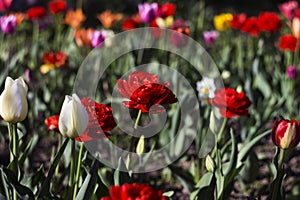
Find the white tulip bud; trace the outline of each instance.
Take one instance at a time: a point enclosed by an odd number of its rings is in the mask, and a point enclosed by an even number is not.
[[[15,80],[14,81],[11,77],[7,77],[5,83],[5,87],[0,97],[0,114],[5,121],[7,122],[14,123],[14,124],[22,121],[26,118],[28,111],[27,92],[28,88],[26,84],[22,78],[21,77]]]
[[[65,99],[60,113],[59,124],[59,129],[61,134],[65,137],[73,139],[77,137],[82,134],[85,130],[87,128],[89,119],[88,118],[88,114],[84,107],[83,107],[79,98],[76,94],[73,94],[72,97],[67,95],[66,94]]]

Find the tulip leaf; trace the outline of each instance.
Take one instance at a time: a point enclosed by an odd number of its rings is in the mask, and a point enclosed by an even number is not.
[[[7,182],[7,184],[13,188],[13,190],[15,190],[19,198],[26,200],[32,200],[34,199],[34,195],[32,191],[27,187],[23,185],[21,185],[17,177],[13,171],[9,169],[5,168],[3,168],[4,177],[6,178]]]
[[[238,157],[238,163],[239,161],[238,167],[242,164],[239,162],[243,162],[246,158],[249,152],[261,139],[265,137],[271,133],[271,130],[268,130],[266,131],[265,132],[260,134],[254,138],[248,143],[244,145],[244,146],[240,151]]]
[[[225,172],[225,180],[226,180],[225,182],[226,184],[226,181],[230,181],[231,180],[231,176],[233,171],[236,167],[238,154],[237,145],[237,143],[232,129],[230,129],[231,141],[232,145],[231,146],[231,154],[229,162],[229,165]]]
[[[100,162],[96,159],[95,159],[92,167],[86,177],[76,197],[76,200],[89,200],[91,196],[94,192],[95,187],[96,187],[98,175],[97,175],[99,167]]]
[[[196,186],[197,189],[191,193],[190,198],[191,200],[200,199],[204,196],[209,199],[214,199],[213,198],[213,191],[215,187],[215,181],[214,174],[210,172],[208,172],[204,174],[199,181]],[[208,197],[208,194],[210,194],[212,195],[211,198]]]
[[[132,183],[132,181],[128,172],[124,172],[119,170],[120,169],[126,169],[126,166],[121,157],[120,156],[118,163],[118,168],[115,170],[114,175],[114,185],[123,185],[125,183]]]
[[[187,171],[186,171],[179,167],[171,165],[168,166],[170,169],[182,183],[183,185],[190,193],[194,190],[194,186],[195,184],[193,176]]]
[[[62,145],[59,151],[55,157],[53,162],[50,168],[47,176],[45,180],[42,184],[41,188],[38,194],[39,199],[40,198],[46,196],[51,196],[49,189],[50,189],[50,184],[53,176],[55,172],[56,168],[59,163],[62,156],[69,141],[69,139],[65,139],[65,140]]]

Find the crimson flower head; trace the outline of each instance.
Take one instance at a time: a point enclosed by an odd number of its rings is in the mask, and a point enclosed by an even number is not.
[[[65,11],[67,7],[67,5],[66,1],[62,0],[53,0],[55,1],[51,1],[48,5],[48,8],[51,13],[51,14],[55,15],[61,13]]]
[[[176,31],[177,32],[172,32],[171,39],[172,44],[176,47],[178,48],[186,46],[188,41],[187,37],[185,35],[189,36],[190,32],[189,25],[188,23],[180,19],[179,19],[175,21],[174,20],[173,26],[172,24],[171,29]]]
[[[89,120],[87,129],[78,137],[75,139],[78,141],[87,141],[104,138],[107,132],[115,128],[116,124],[115,120],[114,120],[112,112],[112,108],[104,104],[100,104],[87,97],[84,97],[81,101],[82,106],[85,108],[88,114]]]
[[[67,63],[68,59],[67,60],[67,55],[64,53],[59,51],[57,52],[47,52],[49,51],[45,52],[43,58],[42,57],[43,62],[48,64],[52,64],[57,67],[60,67]]]
[[[138,28],[141,24],[142,23],[141,19],[139,15],[134,16],[129,18],[126,18],[122,23],[122,30],[124,30],[124,31],[133,29]]]
[[[45,119],[45,123],[48,128],[49,131],[56,131],[60,130],[58,128],[59,119],[59,115],[53,115],[55,116],[51,116]]]
[[[292,52],[295,51],[297,43],[297,38],[292,35],[288,34],[284,35],[279,38],[278,48],[279,46],[280,50],[285,51],[285,50],[292,51]]]
[[[35,6],[37,7],[34,7],[28,10],[27,13],[27,19],[30,20],[39,19],[45,16],[46,16],[46,9],[44,7],[40,6]]]
[[[150,112],[151,107],[151,113],[158,113],[163,112],[166,110],[158,105],[164,105],[176,103],[178,101],[174,94],[169,88],[169,83],[164,83],[162,84],[158,82],[158,75],[153,75],[149,73],[141,71],[136,71],[129,75],[128,80],[122,79],[117,79],[117,87],[120,94],[126,98],[130,101],[123,101],[122,103],[124,107],[141,110],[143,113]]]
[[[99,200],[167,200],[168,198],[162,195],[162,191],[158,190],[158,191],[153,189],[153,188],[145,184],[141,184],[137,183],[129,184],[126,183],[121,186],[112,186],[110,189],[109,194],[110,192],[110,197],[104,197]]]
[[[254,37],[258,36],[260,32],[260,30],[258,24],[258,19],[255,17],[249,17],[251,18],[247,18],[245,22],[243,24],[241,28],[241,31],[245,33],[247,33]]]
[[[258,25],[260,30],[263,31],[270,32],[274,32],[278,31],[281,27],[282,26],[280,18],[276,13],[272,12],[264,12],[260,14],[258,18]]]
[[[242,14],[233,14],[233,18],[229,23],[232,28],[236,29],[240,29],[243,25],[247,18],[246,14],[244,13],[240,13]]]
[[[214,99],[210,101],[211,105],[219,108],[221,115],[225,118],[232,118],[232,117],[248,115],[249,113],[248,108],[250,107],[251,103],[251,102],[244,92],[240,92],[240,93],[233,89],[229,88],[223,88],[216,91],[215,90],[215,95]]]
[[[159,13],[158,15],[163,18],[165,18],[169,16],[173,16],[175,12],[176,8],[176,5],[172,3],[166,2],[168,3],[165,3],[161,5],[159,5],[158,13]]]
[[[287,120],[280,116],[280,117],[275,120],[273,125],[272,132],[272,140],[274,144],[282,149],[288,149],[293,148],[298,145],[298,144],[300,140],[300,123],[295,120]]]

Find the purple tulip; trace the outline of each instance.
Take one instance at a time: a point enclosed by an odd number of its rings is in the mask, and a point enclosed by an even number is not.
[[[4,16],[0,17],[0,24],[1,30],[5,33],[9,34],[14,32],[16,28],[17,25],[16,18],[14,15],[10,15],[8,16]]]
[[[290,65],[291,66],[288,66],[286,73],[288,78],[291,79],[295,79],[297,77],[298,73],[298,69],[294,66]]]
[[[91,38],[91,46],[94,48],[98,46],[105,40],[106,36],[106,31],[104,30],[100,30],[102,31],[95,30],[97,31],[93,31]]]
[[[217,31],[204,31],[203,34],[203,36],[205,43],[210,44],[212,43],[218,38],[219,34]]]
[[[143,3],[145,4],[139,4],[138,6],[139,14],[141,18],[141,20],[145,23],[149,23],[155,19],[157,17],[158,13],[158,7],[159,7],[157,3],[151,3],[153,4],[147,3]]]

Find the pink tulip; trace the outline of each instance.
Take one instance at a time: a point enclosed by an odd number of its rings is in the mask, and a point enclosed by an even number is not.
[[[2,12],[6,11],[10,8],[12,1],[13,0],[0,0],[0,12]]]

